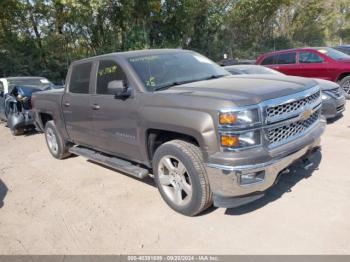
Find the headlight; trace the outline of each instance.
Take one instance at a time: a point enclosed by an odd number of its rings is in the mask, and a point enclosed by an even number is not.
[[[330,98],[327,94],[323,92],[321,98],[323,99],[321,100],[326,100]]]
[[[223,126],[232,126],[243,127],[252,126],[260,122],[258,109],[249,109],[240,111],[235,111],[221,112],[219,115],[219,124]]]
[[[221,134],[220,137],[221,142],[221,146],[228,148],[232,148],[235,149],[240,148],[253,147],[258,145],[261,143],[259,130],[253,130],[255,131],[250,131],[244,132],[237,134]]]

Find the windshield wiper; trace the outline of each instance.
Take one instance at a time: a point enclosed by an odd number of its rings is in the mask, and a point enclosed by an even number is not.
[[[158,91],[162,90],[175,86],[185,84],[187,83],[199,81],[200,80],[189,80],[185,81],[175,81],[171,83],[155,88],[154,91]]]
[[[158,91],[166,89],[171,87],[188,83],[196,82],[201,81],[213,79],[215,79],[226,76],[228,75],[222,74],[220,75],[211,75],[211,76],[199,79],[190,80],[184,81],[175,81],[171,83],[155,88],[154,91]]]

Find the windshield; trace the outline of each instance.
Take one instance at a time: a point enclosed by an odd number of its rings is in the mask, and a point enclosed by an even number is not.
[[[332,48],[317,48],[316,50],[321,53],[326,55],[331,58],[335,60],[339,60],[350,59],[350,56],[344,53],[339,51]]]
[[[43,90],[47,88],[52,84],[48,79],[44,78],[14,78],[12,79],[8,79],[9,86],[30,86]]]
[[[129,58],[128,60],[133,68],[136,72],[148,91],[154,91],[180,84],[198,81],[206,79],[217,78],[222,76],[229,75],[228,72],[207,58],[194,52],[175,52],[173,53],[165,53],[153,55],[134,57]]]

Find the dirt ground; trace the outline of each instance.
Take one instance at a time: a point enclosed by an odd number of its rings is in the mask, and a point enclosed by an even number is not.
[[[180,215],[171,210],[162,200],[152,180],[140,181],[88,161],[81,157],[74,157],[60,161],[52,158],[48,151],[42,134],[31,134],[14,138],[2,122],[0,129],[0,254],[350,254],[350,108],[341,119],[328,125],[322,141],[322,152],[313,156],[315,170],[306,171],[299,165],[292,166],[290,174],[283,176],[279,184],[269,191],[266,197],[254,203],[235,209],[218,209],[212,208],[200,216],[192,218]]]

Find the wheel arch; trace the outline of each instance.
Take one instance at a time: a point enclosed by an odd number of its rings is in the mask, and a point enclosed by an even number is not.
[[[344,72],[339,75],[336,80],[336,82],[339,82],[344,78],[348,76],[350,76],[350,71],[348,72]]]

